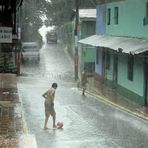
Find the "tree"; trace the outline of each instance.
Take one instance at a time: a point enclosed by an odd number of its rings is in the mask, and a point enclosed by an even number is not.
[[[35,0],[29,1],[31,0],[26,0],[22,2],[24,3],[23,4],[21,10],[21,15],[20,19],[21,19],[22,37],[22,40],[25,41],[34,41],[39,39],[37,38],[40,38],[39,40],[41,39],[40,35],[39,36],[38,30],[43,24],[41,18],[39,16],[43,13],[45,12],[40,10],[42,10],[40,6],[40,9],[38,9],[39,5],[37,2],[39,0]]]
[[[24,30],[23,34],[23,38],[29,40],[34,40],[38,35],[38,30],[43,24],[41,17],[42,15],[46,15],[48,19],[46,22],[46,25],[50,25],[61,26],[71,21],[71,20],[74,15],[75,4],[75,0],[51,0],[51,2],[49,2],[46,0],[25,0],[24,2],[23,0],[22,12],[21,21],[22,25],[22,29]],[[79,0],[79,7],[82,8],[95,8],[95,1],[97,0]]]
[[[49,8],[47,8],[47,12],[46,14],[49,21],[50,21],[49,24],[51,24],[59,26],[65,24],[67,22],[71,21],[71,20],[74,15],[74,11],[73,11],[75,8],[75,0],[51,0],[51,4],[50,2],[47,7]],[[96,0],[79,0],[79,8],[95,8],[96,6]]]
[[[48,9],[47,10],[46,17],[47,15],[47,17],[50,22],[49,22],[50,24],[58,26],[64,24],[64,23],[69,21],[71,18],[73,12],[72,11],[74,5],[74,1],[72,0],[51,0],[51,2],[48,7],[50,8]]]

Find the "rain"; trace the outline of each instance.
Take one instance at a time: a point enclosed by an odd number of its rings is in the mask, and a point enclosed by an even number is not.
[[[0,50],[0,81],[0,148],[8,148],[147,148],[148,134],[148,62],[147,58],[148,52],[147,23],[148,2],[144,1],[134,0],[121,1],[115,0],[87,0],[31,0],[33,1],[18,0],[15,7],[11,4],[12,0],[7,0],[7,4],[0,1],[0,15],[6,11],[8,16],[10,10],[16,9],[16,19],[12,20],[12,27],[8,20],[4,21],[0,20]],[[2,34],[10,35],[12,30],[12,39],[2,39]],[[11,51],[1,52],[11,47]],[[4,63],[4,69],[1,70],[2,63]],[[15,68],[10,67],[13,63]],[[14,31],[17,38],[14,38]],[[4,62],[1,62],[4,56]]]

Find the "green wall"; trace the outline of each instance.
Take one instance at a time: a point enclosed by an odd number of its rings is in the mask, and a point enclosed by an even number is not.
[[[81,45],[79,49],[80,52],[81,50],[80,56],[81,54],[81,64],[83,64],[82,67],[84,66],[84,63],[95,62],[96,52],[95,47],[91,47],[86,45]],[[95,24],[96,26],[96,22],[95,20],[93,21],[89,21],[85,20],[87,21],[82,20],[81,25],[81,31],[80,31],[81,33],[80,38],[82,39],[90,36],[95,34],[95,28],[96,30]],[[86,51],[84,54],[83,49],[84,47],[86,50]]]
[[[106,34],[116,35],[123,36],[139,37],[143,37],[148,38],[148,25],[143,25],[143,20],[146,15],[146,2],[148,2],[148,0],[126,0],[119,2],[107,3],[107,9],[110,8],[111,8],[111,23],[110,25],[106,25]],[[119,12],[118,14],[119,18],[119,22],[116,26],[114,23],[114,7],[118,7],[119,8]]]
[[[127,63],[127,56],[120,56],[118,59],[118,85],[119,85],[127,89],[140,96],[143,96],[144,85],[144,81],[143,64],[143,59],[142,61],[139,57],[135,58],[134,63],[134,70],[133,81],[128,80],[127,75],[128,71],[127,66],[128,68]]]
[[[96,53],[95,48],[92,47],[92,48],[87,47],[87,52],[84,54],[82,54],[82,60],[85,62],[95,62],[95,57]]]
[[[106,25],[106,34],[110,35],[121,36],[135,37],[142,38],[148,38],[148,25],[144,25],[143,21],[146,16],[146,3],[148,3],[148,0],[124,0],[122,1],[114,2],[106,4],[107,8],[106,6],[107,11],[110,7],[111,11],[111,14],[110,25]],[[128,71],[127,67],[128,68],[127,64],[128,60],[126,54],[121,54],[118,58],[118,75],[117,82],[118,88],[117,88],[120,93],[124,95],[128,98],[135,101],[142,105],[144,104],[144,71],[143,62],[142,58],[135,56],[134,65],[134,69],[133,73],[134,73],[133,77],[133,81],[128,80],[128,75],[127,77]],[[118,24],[114,24],[114,11],[115,7],[118,7]],[[109,74],[109,71],[107,77],[108,80],[112,80],[111,74],[111,70]],[[107,13],[106,15],[106,20],[107,18]]]
[[[96,28],[96,21],[95,20],[93,21],[85,21],[81,22],[81,39],[88,37],[95,34],[96,30],[95,32]]]

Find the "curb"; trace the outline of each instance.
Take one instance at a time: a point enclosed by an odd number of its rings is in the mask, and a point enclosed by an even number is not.
[[[24,112],[23,114],[23,122],[22,120],[23,124],[23,130],[24,134],[28,134],[29,132],[28,131],[28,127],[25,119]]]
[[[128,113],[132,115],[140,118],[146,120],[148,120],[148,117],[146,116],[142,113],[138,111],[136,112],[130,110],[126,108],[111,101],[106,97],[104,96],[99,95],[89,91],[86,91],[88,94],[92,96],[97,98],[98,99],[102,102],[106,104],[107,105],[111,105],[109,106],[115,107],[120,110]],[[79,88],[77,89],[81,90],[83,89]]]

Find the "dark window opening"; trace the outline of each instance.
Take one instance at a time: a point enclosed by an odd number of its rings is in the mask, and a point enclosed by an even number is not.
[[[88,62],[84,64],[84,69],[86,70],[87,74],[87,76],[92,76],[95,71],[95,62]]]
[[[99,64],[99,51],[100,50],[96,49],[96,64]]]
[[[134,56],[133,55],[129,55],[128,58],[128,80],[129,80],[133,81],[133,75],[134,61]]]
[[[107,10],[107,25],[110,25],[111,23],[111,9],[109,7]]]
[[[146,4],[146,17],[148,17],[148,1]]]
[[[118,7],[115,7],[114,10],[114,24],[116,24],[117,26],[118,22]]]
[[[143,21],[143,25],[148,25],[148,1],[146,4],[146,8],[145,13],[146,13],[144,18]]]
[[[109,71],[110,67],[110,55],[108,51],[106,54],[106,69],[108,69]]]

